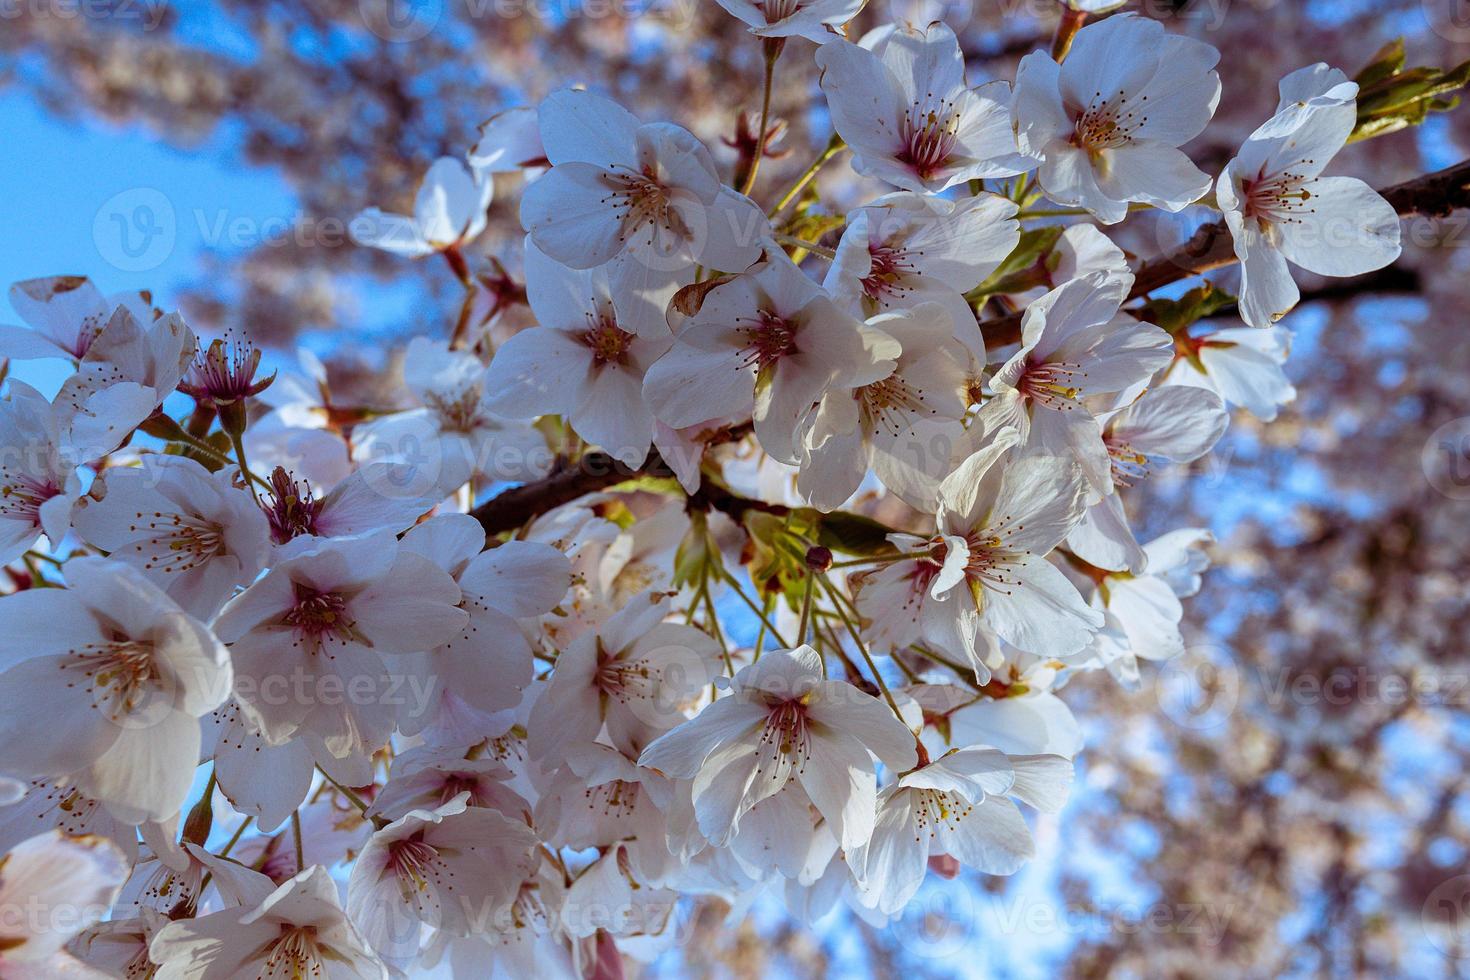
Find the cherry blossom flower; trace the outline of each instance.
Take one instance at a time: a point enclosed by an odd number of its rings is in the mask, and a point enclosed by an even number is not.
[[[187,796],[200,752],[200,718],[228,698],[231,681],[230,655],[210,631],[130,565],[98,558],[74,558],[64,565],[69,588],[30,590],[0,599],[5,649],[0,691],[12,706],[0,722],[0,768],[16,775],[66,778],[83,793],[99,800],[119,819],[133,824],[175,816]]]
[[[418,518],[432,509],[437,502],[435,496],[418,496],[398,490],[411,482],[400,463],[379,462],[360,465],[338,482],[323,496],[317,497],[307,481],[295,479],[293,474],[280,467],[275,468],[268,479],[269,493],[262,497],[261,505],[269,525],[270,539],[278,547],[296,540],[323,537],[349,537],[384,529],[402,532],[415,524]]]
[[[856,491],[870,467],[887,489],[920,507],[930,502],[940,480],[947,474],[954,447],[963,434],[958,423],[966,414],[967,351],[955,340],[949,312],[937,303],[926,303],[911,310],[878,316],[868,321],[869,326],[883,331],[901,345],[902,351],[891,374],[856,389],[830,389],[822,399],[805,438],[797,490],[813,505],[824,510],[836,509]],[[949,431],[939,423],[952,422]]]
[[[210,619],[237,587],[248,585],[264,568],[269,554],[266,519],[247,491],[235,486],[228,472],[212,473],[191,458],[150,454],[138,468],[115,468],[105,471],[78,505],[72,520],[81,538],[116,559],[136,567],[192,615],[203,620]]]
[[[70,837],[103,837],[116,845],[131,865],[140,858],[139,825],[120,820],[97,799],[83,793],[65,779],[38,778],[25,781],[7,780],[8,791],[13,798],[0,807],[0,853],[35,835],[40,829],[56,829]]]
[[[1022,325],[1022,346],[990,379],[995,395],[981,412],[985,430],[1014,425],[1026,447],[1055,456],[1069,456],[1077,461],[1097,494],[1112,492],[1109,460],[1099,424],[1082,402],[1089,395],[1121,391],[1169,365],[1173,355],[1170,337],[1160,328],[1134,320],[1118,311],[1131,286],[1131,279],[1115,279],[1095,274],[1059,287],[1028,306]]]
[[[858,388],[891,374],[900,346],[881,331],[868,328],[841,310],[825,291],[805,277],[782,253],[773,253],[761,267],[710,290],[697,314],[684,323],[670,350],[647,370],[643,394],[656,415],[670,426],[680,427],[743,411],[752,411],[756,435],[765,451],[782,462],[797,462],[796,429],[829,387]]]
[[[1229,418],[1219,397],[1207,389],[1172,386],[1152,390],[1130,404],[1108,416],[1103,423],[1103,440],[1110,458],[1114,487],[1131,487],[1147,476],[1156,458],[1187,464],[1208,453],[1225,431]],[[1067,544],[1078,557],[1100,568],[1142,573],[1146,559],[1129,526],[1120,493],[1107,494],[1088,509],[1082,522],[1068,535]]]
[[[791,650],[767,652],[760,660],[738,671],[730,683],[730,694],[709,704],[698,715],[649,744],[638,763],[676,779],[693,780],[693,801],[700,831],[713,845],[724,845],[738,830],[741,819],[756,804],[780,791],[789,781],[797,780],[829,823],[842,846],[852,848],[871,837],[877,784],[870,754],[898,773],[914,766],[914,737],[882,701],[864,694],[845,682],[824,679],[821,656],[808,645]]]
[[[748,198],[722,186],[707,148],[688,131],[668,123],[642,124],[622,106],[587,92],[568,89],[548,95],[539,108],[541,137],[551,169],[526,189],[521,206],[521,220],[534,243],[550,257],[573,268],[587,269],[623,256],[647,270],[674,272],[697,264],[737,273],[756,261],[768,227],[763,213]]]
[[[363,750],[339,756],[328,749],[324,737],[312,731],[298,730],[285,740],[268,740],[257,717],[237,698],[213,712],[205,731],[214,738],[206,754],[214,760],[218,788],[236,811],[254,817],[256,829],[269,833],[281,824],[306,801],[318,769],[342,785],[361,786],[373,781],[371,760]],[[295,677],[289,678],[290,684],[274,689],[274,698],[307,690],[307,680],[318,681],[302,674],[299,688]],[[345,689],[340,696],[327,684],[318,682],[323,697],[337,699],[348,697]],[[293,862],[288,869],[291,875],[300,870]]]
[[[0,325],[0,356],[16,360],[51,358],[81,359],[119,307],[124,307],[141,322],[149,322],[153,317],[148,294],[133,292],[104,296],[88,278],[76,276],[53,276],[16,283],[9,290],[10,303],[30,328]]]
[[[28,839],[0,857],[0,907],[6,913],[0,921],[0,976],[22,980],[62,977],[84,980],[102,980],[108,975],[84,965],[64,948],[74,935],[106,915],[127,874],[127,862],[115,846],[98,837],[72,837],[54,831]]]
[[[493,116],[480,126],[479,139],[468,155],[469,162],[479,179],[488,183],[488,175],[499,173],[511,173],[546,166],[548,162],[541,142],[537,109],[522,106],[505,110]]]
[[[542,436],[529,426],[505,420],[490,409],[491,390],[486,385],[486,368],[471,352],[450,350],[446,344],[418,336],[409,343],[405,361],[405,383],[423,407],[374,419],[353,429],[353,452],[362,460],[403,464],[399,468],[384,472],[390,479],[380,485],[382,491],[414,497],[447,496],[476,474],[499,479],[524,479],[543,474],[551,459]]]
[[[533,653],[516,620],[529,620],[549,612],[564,598],[571,583],[571,567],[566,557],[548,545],[527,541],[509,541],[487,551],[483,527],[470,515],[443,514],[413,527],[401,538],[402,552],[421,556],[452,576],[460,591],[459,608],[466,614],[460,631],[439,644],[395,661],[434,687],[437,696],[414,715],[400,713],[399,728],[406,734],[417,734],[429,725],[467,710],[483,717],[515,706],[532,679]]]
[[[343,912],[335,884],[326,868],[316,865],[296,875],[271,891],[266,878],[265,894],[253,896],[249,907],[236,907],[168,924],[154,937],[148,952],[158,967],[154,980],[224,980],[247,975],[352,978],[356,980],[387,980],[389,972]]]
[[[390,820],[398,819],[415,810],[431,810],[448,803],[464,793],[467,807],[488,807],[513,818],[522,818],[529,824],[532,818],[531,805],[511,787],[512,771],[501,760],[485,757],[467,758],[464,747],[445,748],[421,745],[395,756],[389,780],[375,798],[367,813],[368,817],[385,817]]]
[[[575,747],[593,742],[605,727],[610,742],[620,750],[633,753],[684,720],[678,709],[694,700],[720,670],[720,647],[709,635],[688,625],[662,622],[671,610],[667,594],[647,591],[634,598],[597,629],[583,634],[562,650],[549,684],[532,710],[529,726],[533,759],[559,758]]]
[[[433,810],[415,810],[374,833],[356,860],[348,884],[347,915],[385,961],[400,969],[418,954],[424,926],[455,936],[467,936],[487,914],[509,902],[535,864],[531,853],[536,841],[529,828],[492,810],[466,807],[464,794]]]
[[[974,314],[963,295],[986,279],[1014,249],[1020,238],[1016,204],[996,195],[982,194],[956,201],[898,191],[850,213],[833,262],[824,280],[824,287],[862,318],[930,302],[944,304],[952,319],[955,335],[980,356],[985,354]]]
[[[1279,407],[1293,401],[1297,393],[1282,367],[1289,353],[1292,333],[1285,327],[1267,328],[1228,328],[1197,336],[1176,335],[1176,357],[1164,379],[1164,383],[1207,388],[1219,394],[1227,403],[1241,406],[1259,419],[1268,422],[1276,418]]]
[[[386,213],[374,206],[361,212],[349,222],[349,231],[355,243],[412,258],[457,248],[475,239],[485,229],[487,212],[493,193],[493,183],[488,179],[470,171],[462,161],[451,157],[440,157],[431,166],[417,191],[413,216]]]
[[[140,320],[125,307],[118,307],[79,362],[77,372],[66,379],[54,403],[69,426],[68,433],[73,458],[79,461],[99,457],[117,448],[150,416],[177,387],[196,354],[196,337],[175,312],[154,320]]]
[[[562,913],[562,927],[573,937],[629,937],[662,935],[669,926],[679,893],[667,888],[650,887],[636,880],[628,855],[631,845],[621,841],[612,845],[574,881],[568,890]]]
[[[170,921],[161,911],[148,907],[140,907],[135,915],[127,918],[116,917],[96,924],[82,931],[74,942],[73,949],[77,958],[104,976],[132,979],[149,977],[157,968],[147,953],[152,940]]]
[[[565,761],[537,805],[535,824],[543,838],[556,846],[578,849],[607,848],[626,841],[625,857],[628,873],[642,884],[654,884],[677,868],[667,843],[667,823],[664,813],[673,794],[667,779],[637,764],[615,748],[597,743],[585,743],[566,752]]]
[[[1009,176],[1033,169],[1037,162],[1020,154],[1009,124],[1010,84],[999,80],[972,90],[966,83],[963,53],[952,29],[938,21],[923,29],[906,25],[867,36],[861,45],[841,40],[822,45],[815,55],[836,132],[853,148],[856,171],[917,193],[938,193],[968,180]]]
[[[1058,203],[1081,206],[1109,225],[1127,216],[1127,202],[1138,201],[1176,212],[1205,195],[1212,181],[1177,148],[1200,134],[1213,115],[1221,93],[1220,77],[1212,70],[1220,55],[1214,47],[1191,38],[1167,33],[1160,22],[1125,13],[1086,26],[1076,33],[1070,53],[1060,65],[1042,50],[1027,55],[1018,67],[1014,110],[1017,139],[1021,152],[1044,159],[1037,176],[1047,196]]]
[[[7,398],[0,402],[0,563],[13,561],[34,545],[43,532],[55,546],[61,542],[70,527],[73,506],[81,490],[75,462],[67,457],[62,416],[39,391],[13,378],[8,384]]]
[[[1004,430],[991,445],[969,457],[940,485],[932,552],[925,557],[896,563],[900,568],[888,573],[883,591],[908,589],[910,615],[923,615],[925,631],[947,630],[949,637],[941,648],[963,653],[982,684],[989,679],[994,664],[993,649],[984,635],[988,632],[1024,651],[1061,655],[1084,647],[1103,620],[1088,607],[1073,585],[1045,558],[1081,520],[1087,489],[1075,464],[1057,457],[1033,456],[1006,457],[1013,452],[1014,430]],[[883,592],[868,591],[869,602],[881,602]],[[928,601],[917,603],[915,593],[926,589]]]
[[[866,0],[717,0],[726,11],[748,25],[750,34],[765,38],[783,38],[797,36],[822,44],[836,37],[842,37],[842,26],[855,18],[865,5]]]
[[[1241,271],[1240,310],[1242,319],[1253,327],[1269,327],[1297,305],[1300,293],[1288,269],[1288,262],[1321,276],[1352,277],[1384,267],[1397,259],[1401,251],[1399,218],[1394,208],[1379,194],[1358,178],[1320,176],[1325,168],[1345,144],[1357,124],[1357,87],[1339,70],[1320,63],[1289,74],[1281,82],[1277,113],[1246,140],[1236,157],[1225,166],[1217,184],[1217,198],[1231,232]]]
[[[853,854],[851,860],[861,878],[863,901],[889,916],[900,912],[918,890],[934,857],[947,855],[988,875],[1007,875],[1015,872],[1034,854],[1033,838],[1017,806],[1006,797],[1013,796],[1044,812],[1057,812],[1064,804],[1072,777],[1072,763],[1057,755],[1009,756],[994,748],[978,746],[953,751],[900,777],[895,786],[884,790],[872,839]]]
[[[412,693],[390,677],[381,655],[410,654],[445,643],[465,628],[469,615],[459,607],[463,594],[451,576],[422,555],[400,547],[391,531],[382,531],[357,537],[321,539],[283,559],[224,607],[213,625],[235,664],[241,703],[270,742],[278,744],[303,728],[322,737],[335,757],[378,747],[393,730],[400,702]]]
[[[548,414],[563,415],[577,433],[633,468],[643,464],[653,433],[653,417],[641,396],[645,370],[669,347],[668,330],[659,317],[641,323],[627,315],[645,305],[629,296],[626,289],[610,287],[606,269],[574,270],[553,261],[528,241],[526,255],[528,298],[540,326],[517,333],[497,351],[486,376],[487,389],[496,392],[489,403],[493,409],[516,419]]]
[[[1092,605],[1102,610],[1106,618],[1104,629],[1098,633],[1093,651],[1104,667],[1127,688],[1136,689],[1140,684],[1137,660],[1164,661],[1183,654],[1187,647],[1179,625],[1184,612],[1180,599],[1196,594],[1201,584],[1201,574],[1210,562],[1202,547],[1215,539],[1204,529],[1183,528],[1166,533],[1143,546],[1146,574],[1112,573],[1099,578]]]

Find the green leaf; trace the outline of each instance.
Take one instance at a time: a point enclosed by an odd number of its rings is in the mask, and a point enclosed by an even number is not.
[[[1357,124],[1348,142],[1359,142],[1422,124],[1431,112],[1447,111],[1458,105],[1458,97],[1453,95],[1470,83],[1470,61],[1447,71],[1433,67],[1404,68],[1405,55],[1402,37],[1384,46],[1354,78],[1360,86],[1357,103]]]
[[[965,295],[972,304],[992,295],[1021,292],[1038,286],[1048,286],[1050,282],[1049,273],[1052,267],[1052,254],[1057,241],[1064,230],[1063,226],[1048,226],[1023,230],[1017,246],[988,279]]]
[[[1144,306],[1148,313],[1147,319],[1173,335],[1186,331],[1194,323],[1212,316],[1237,302],[1237,297],[1206,282],[1176,299],[1154,298]]]
[[[820,520],[817,542],[833,551],[864,557],[869,557],[889,553],[895,550],[886,537],[892,530],[882,523],[864,516],[847,512],[837,511],[823,515],[812,512]]]

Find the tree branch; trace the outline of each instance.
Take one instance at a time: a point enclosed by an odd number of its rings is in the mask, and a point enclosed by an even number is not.
[[[1234,264],[1237,260],[1233,248],[1233,240],[1224,221],[1220,220],[1203,226],[1185,243],[1173,252],[1146,261],[1135,271],[1135,283],[1129,298],[1138,299],[1166,285]],[[1442,171],[1379,190],[1401,217],[1423,216],[1443,217],[1460,208],[1470,207],[1470,159]],[[1022,312],[981,321],[980,328],[988,346],[996,347],[1019,342],[1021,334]]]
[[[555,508],[639,476],[671,476],[671,470],[655,450],[640,468],[631,468],[602,452],[591,452],[538,481],[508,489],[471,511],[490,535],[508,532]],[[1223,220],[1201,227],[1179,250],[1147,261],[1138,268],[1131,298],[1138,298],[1168,284],[1235,263],[1232,240]],[[1444,216],[1459,208],[1470,207],[1470,159],[1450,168],[1380,190],[1401,216]],[[1401,292],[1416,287],[1418,277],[1387,270],[1329,285],[1302,297],[1304,301],[1333,298],[1375,291]],[[980,326],[989,347],[1019,342],[1022,312],[983,321]],[[730,513],[741,513],[759,505],[707,483],[696,495],[696,502]],[[710,446],[737,440],[749,431],[748,425],[732,427],[710,441]]]
[[[585,496],[641,475],[669,475],[668,467],[655,450],[640,468],[634,469],[602,452],[588,452],[575,462],[563,466],[540,480],[507,489],[470,512],[483,526],[488,536],[515,529],[544,513]]]

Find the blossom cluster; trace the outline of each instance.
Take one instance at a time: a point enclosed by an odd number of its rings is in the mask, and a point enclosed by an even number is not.
[[[0,328],[0,356],[71,362],[54,398],[12,377],[0,402],[0,696],[0,975],[399,977],[445,963],[459,976],[618,976],[622,956],[648,960],[676,939],[679,896],[714,895],[740,913],[764,899],[811,923],[841,907],[878,926],[903,913],[929,874],[1014,874],[1036,850],[1026,812],[1062,809],[1083,738],[1060,692],[1071,677],[1098,669],[1135,688],[1147,662],[1183,654],[1182,600],[1199,590],[1209,532],[1185,527],[1139,541],[1126,491],[1161,467],[1201,459],[1224,434],[1234,406],[1267,421],[1295,394],[1283,371],[1291,334],[1276,323],[1299,302],[1290,267],[1341,277],[1385,267],[1399,255],[1397,213],[1362,181],[1322,174],[1355,130],[1357,84],[1325,64],[1283,78],[1277,110],[1214,178],[1180,149],[1206,129],[1222,94],[1213,47],[1126,12],[1081,24],[1058,52],[1029,54],[1012,81],[972,85],[958,39],[942,22],[845,34],[861,2],[720,3],[756,36],[770,80],[781,57],[814,57],[835,137],[797,186],[757,203],[767,116],[730,182],[695,135],[576,88],[492,117],[466,158],[436,161],[407,216],[370,209],[352,223],[358,242],[409,258],[442,255],[467,291],[454,331],[406,345],[401,409],[342,403],[317,360],[267,376],[258,350],[237,338],[204,342],[149,294],[106,295],[86,277],[19,282],[9,295],[25,326]],[[1200,319],[1236,301],[1216,287],[1164,301],[1136,288],[1135,267],[1103,230],[1146,208],[1178,213],[1195,204],[1221,212],[1240,262],[1239,327],[1213,329]],[[520,189],[524,295],[535,324],[505,337],[512,282],[499,260],[473,254],[496,187]],[[814,208],[810,177],[838,154],[885,192],[841,216]],[[997,342],[982,326],[1010,318],[1020,329]]]

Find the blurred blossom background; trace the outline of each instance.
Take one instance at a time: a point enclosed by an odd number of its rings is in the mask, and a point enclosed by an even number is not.
[[[1166,665],[1147,664],[1141,692],[1122,691],[1104,671],[1079,676],[1063,693],[1087,732],[1077,790],[1065,812],[1038,825],[1039,858],[1013,879],[931,880],[901,922],[879,930],[844,912],[810,930],[762,902],[733,916],[718,903],[687,902],[676,939],[645,968],[649,976],[1470,976],[1470,454],[1470,215],[1445,220],[1411,219],[1398,266],[1358,281],[1303,279],[1304,304],[1284,321],[1297,337],[1287,369],[1300,395],[1270,426],[1241,413],[1210,457],[1156,476],[1132,492],[1141,541],[1181,525],[1208,527],[1218,539],[1202,593],[1185,605],[1189,654]],[[575,83],[615,97],[646,119],[669,118],[693,129],[728,169],[737,111],[759,111],[761,47],[710,0],[0,0],[0,280],[85,274],[109,292],[146,287],[205,336],[232,328],[270,346],[279,365],[304,346],[328,359],[335,389],[364,404],[392,403],[396,349],[411,334],[448,335],[462,289],[440,261],[411,262],[351,245],[346,223],[366,205],[408,213],[419,178],[435,156],[463,154],[488,116]],[[1138,0],[1129,6],[1220,48],[1224,97],[1214,123],[1187,151],[1212,174],[1276,105],[1278,78],[1322,59],[1353,74],[1386,42],[1403,35],[1410,64],[1448,68],[1470,58],[1470,5],[1456,0]],[[1049,42],[1061,8],[1057,0],[953,0],[945,5],[873,0],[854,26],[854,35],[896,17],[946,20],[967,48],[970,83],[1013,76],[1019,57]],[[1456,109],[1417,128],[1349,147],[1333,166],[1382,188],[1470,156],[1470,111]],[[788,184],[824,146],[830,133],[808,46],[799,41],[781,62],[773,113],[785,121],[784,158],[766,163],[756,197]],[[488,231],[474,246],[520,275],[515,176],[499,178]],[[820,175],[821,206],[835,214],[884,190],[855,176],[842,160]],[[1153,255],[1180,230],[1141,213],[1116,230],[1118,243],[1137,256]],[[55,392],[40,364],[16,366],[15,375]],[[513,308],[502,329],[512,331],[528,314]]]

